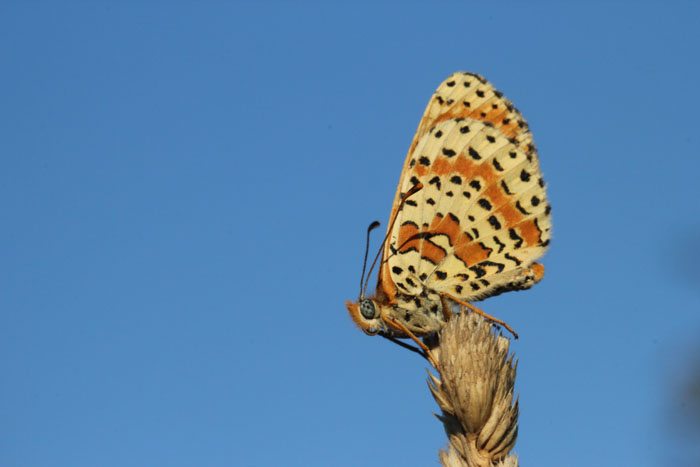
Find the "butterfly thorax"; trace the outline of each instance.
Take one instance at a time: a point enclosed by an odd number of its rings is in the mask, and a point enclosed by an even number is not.
[[[439,330],[446,321],[446,314],[439,294],[424,292],[419,295],[396,294],[390,301],[380,293],[375,298],[361,298],[355,303],[346,302],[346,305],[352,319],[366,334],[376,334],[380,332],[393,337],[403,338],[408,337],[400,328],[401,325],[418,337],[423,337]],[[398,328],[395,323],[401,323]]]

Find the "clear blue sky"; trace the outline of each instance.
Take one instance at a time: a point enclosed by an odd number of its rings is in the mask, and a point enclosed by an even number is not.
[[[553,206],[554,238],[544,262],[546,278],[532,290],[488,299],[482,309],[507,321],[522,337],[512,345],[519,359],[520,431],[516,450],[525,466],[661,466],[690,459],[689,442],[698,442],[698,431],[679,429],[688,404],[681,390],[700,351],[700,161],[699,146],[700,7],[693,4],[608,3],[495,5],[490,2],[400,2],[346,5],[251,2],[232,5],[197,3],[4,2],[0,8],[0,419],[0,466],[434,465],[445,438],[425,382],[425,361],[380,338],[368,337],[352,326],[342,302],[356,298],[367,223],[376,219],[386,222],[405,154],[427,101],[439,82],[457,69],[481,73],[515,102],[531,125]]]

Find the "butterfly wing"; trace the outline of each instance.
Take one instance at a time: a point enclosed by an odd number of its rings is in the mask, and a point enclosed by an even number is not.
[[[410,148],[400,180],[392,212],[397,217],[384,250],[378,288],[391,300],[396,294],[419,295],[425,290],[447,294],[465,301],[473,301],[522,286],[534,261],[543,255],[549,243],[551,226],[550,211],[535,149],[527,124],[514,106],[480,76],[467,73],[454,73],[441,84],[429,103]],[[407,200],[400,212],[396,213],[404,194],[419,182],[425,187]]]

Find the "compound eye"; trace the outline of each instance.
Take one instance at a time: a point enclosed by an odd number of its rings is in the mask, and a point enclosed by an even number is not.
[[[366,319],[375,319],[377,316],[377,311],[376,306],[372,300],[368,299],[361,299],[359,305],[362,316]]]

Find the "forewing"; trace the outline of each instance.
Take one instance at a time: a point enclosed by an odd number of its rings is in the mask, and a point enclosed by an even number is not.
[[[526,123],[514,106],[480,76],[471,74],[455,73],[442,83],[429,103],[408,154],[401,177],[392,213],[397,210],[404,193],[420,181],[425,187],[407,200],[397,217],[384,252],[379,284],[390,299],[397,292],[417,296],[425,289],[445,293],[466,301],[477,300],[506,289],[525,273],[530,265],[545,252],[550,236],[550,211],[534,145]]]

